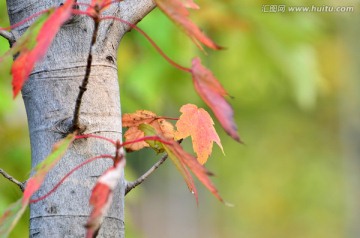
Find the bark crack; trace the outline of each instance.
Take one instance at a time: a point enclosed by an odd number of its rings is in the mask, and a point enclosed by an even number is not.
[[[100,10],[99,8],[95,7],[96,14],[93,18],[94,22],[94,28],[90,46],[90,48],[87,60],[87,64],[84,78],[82,82],[81,86],[79,86],[79,93],[76,102],[73,119],[72,132],[78,131],[80,133],[86,129],[87,128],[81,128],[79,117],[80,117],[80,111],[82,100],[84,94],[87,89],[87,87],[89,80],[91,70],[91,66],[93,57],[92,52],[93,54],[93,49],[96,42],[97,37],[99,28],[100,20],[99,16]]]

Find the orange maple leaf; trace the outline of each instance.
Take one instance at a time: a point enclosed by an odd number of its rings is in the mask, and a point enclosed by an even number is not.
[[[125,141],[134,141],[140,138],[144,137],[144,132],[143,132],[136,127],[131,127],[124,133]],[[145,147],[149,147],[149,144],[144,141],[140,141],[140,142],[133,143],[126,145],[125,146],[128,152],[140,150]]]
[[[154,113],[150,111],[144,110],[139,110],[134,113],[124,114],[122,118],[123,127],[128,127],[129,129],[125,132],[124,136],[126,141],[132,141],[144,137],[144,132],[138,129],[138,126],[142,124],[150,124],[155,128],[157,132],[167,139],[174,139],[174,129],[173,125],[161,117],[158,116]],[[124,146],[129,151],[136,151],[141,149],[145,147],[149,147],[149,144],[143,141],[139,142],[133,143]]]
[[[192,140],[193,148],[198,157],[197,156],[197,160],[202,164],[206,162],[212,151],[213,142],[216,142],[222,151],[223,149],[219,137],[214,127],[214,123],[212,119],[208,113],[203,109],[199,108],[195,105],[191,104],[187,104],[182,106],[180,110],[182,114],[176,124],[177,130],[175,133],[175,139],[177,140],[185,138],[191,136]]]
[[[156,114],[150,111],[146,110],[138,110],[134,113],[129,113],[123,114],[122,119],[122,123],[123,127],[136,127],[143,123],[148,124],[157,119],[158,118],[159,118]]]

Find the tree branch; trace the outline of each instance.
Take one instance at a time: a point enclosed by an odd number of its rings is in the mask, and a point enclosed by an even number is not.
[[[0,30],[0,36],[1,36],[8,40],[11,45],[16,42],[14,35],[9,31],[4,30]]]
[[[155,2],[152,0],[126,0],[120,2],[120,8],[119,15],[116,16],[119,17],[133,24],[135,24],[142,20],[145,16],[153,10],[156,6]],[[129,30],[131,29],[127,24],[123,26]]]
[[[135,181],[131,182],[127,182],[125,190],[125,195],[126,195],[133,189],[139,185],[153,173],[156,169],[160,167],[160,165],[164,163],[168,157],[168,154],[165,154],[158,162],[153,165],[150,169],[137,179]]]
[[[2,177],[4,177],[15,184],[18,185],[22,192],[23,192],[25,187],[24,184],[25,183],[20,182],[7,173],[2,169],[0,169],[0,174],[4,176]]]

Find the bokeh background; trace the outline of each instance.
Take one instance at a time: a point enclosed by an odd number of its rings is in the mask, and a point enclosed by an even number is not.
[[[239,131],[244,144],[237,143],[227,136],[216,121],[216,126],[221,138],[226,155],[215,145],[213,153],[206,166],[217,175],[213,180],[222,195],[233,207],[224,206],[199,184],[200,195],[198,206],[173,165],[168,161],[142,185],[126,197],[126,233],[129,238],[325,238],[360,237],[360,98],[359,67],[360,61],[359,34],[359,2],[350,0],[334,1],[273,0],[269,1],[231,0],[198,0],[201,10],[192,12],[192,19],[220,45],[225,46],[226,50],[215,52],[207,49],[207,55],[198,50],[190,40],[170,21],[159,10],[155,10],[139,24],[171,58],[185,66],[189,66],[193,57],[200,54],[204,64],[211,69],[233,98],[228,98],[235,110],[235,116]],[[194,91],[189,75],[178,71],[161,58],[144,38],[133,30],[123,40],[118,53],[119,75],[123,112],[132,112],[138,109],[148,109],[160,115],[178,117],[181,104],[192,103],[207,108]],[[11,80],[7,72],[0,72],[0,167],[22,181],[28,177],[30,169],[30,150],[25,111],[20,97],[12,101]],[[155,163],[158,157],[149,150],[128,154],[126,173],[127,180],[135,179]],[[302,6],[354,6],[354,12],[264,12],[271,5]],[[18,188],[0,176],[0,214],[9,205],[21,196]],[[28,224],[26,215],[12,233],[11,238],[28,237]],[[0,0],[0,26],[8,25],[5,1]],[[8,50],[8,43],[0,38],[0,54]],[[187,150],[192,151],[189,141],[184,141]]]

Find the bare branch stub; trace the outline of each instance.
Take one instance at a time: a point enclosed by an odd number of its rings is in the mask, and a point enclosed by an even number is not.
[[[11,45],[15,43],[16,41],[15,36],[9,31],[4,30],[0,30],[0,36],[1,36],[8,40],[10,44]]]
[[[20,182],[13,177],[7,173],[2,169],[0,169],[0,174],[4,176],[3,177],[7,179],[11,182],[15,184],[20,188],[22,192],[24,191],[25,187],[24,183]]]
[[[150,169],[137,179],[136,180],[132,182],[128,182],[126,185],[125,191],[125,195],[126,195],[133,189],[139,185],[143,182],[158,168],[165,162],[168,157],[168,156],[166,153],[160,160],[153,165]]]

